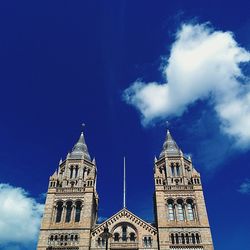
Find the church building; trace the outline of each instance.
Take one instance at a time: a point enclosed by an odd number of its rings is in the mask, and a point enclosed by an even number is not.
[[[145,221],[134,214],[125,205],[122,209],[100,224],[97,223],[98,216],[97,212],[99,200],[96,185],[97,173],[95,160],[90,157],[83,133],[82,132],[79,139],[65,159],[60,161],[58,168],[50,178],[38,243],[37,250],[100,250],[104,249],[121,250],[214,250],[205,203],[200,175],[194,167],[191,158],[185,156],[172,137],[168,130],[160,156],[154,160],[154,183],[155,187],[154,198],[155,224]]]

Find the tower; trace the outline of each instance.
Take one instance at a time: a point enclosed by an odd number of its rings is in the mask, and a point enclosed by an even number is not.
[[[91,160],[83,133],[81,133],[80,138],[74,146],[72,150],[67,156],[65,160],[60,160],[58,169],[54,173],[49,179],[49,185],[45,204],[44,213],[41,225],[40,233],[37,250],[53,250],[57,249],[84,250],[90,248],[91,229],[96,222],[98,202],[98,196],[96,190],[96,165],[95,160]]]
[[[165,250],[170,249],[175,250],[214,250],[213,246],[209,223],[204,198],[200,175],[193,166],[191,158],[184,155],[172,137],[169,131],[167,131],[167,135],[159,159],[155,158],[154,172],[155,188],[154,200],[155,204],[155,213],[158,235],[158,250]]]

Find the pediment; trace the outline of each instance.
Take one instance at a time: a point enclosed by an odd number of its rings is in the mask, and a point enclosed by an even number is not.
[[[108,224],[108,227],[112,228],[116,225],[120,223],[125,222],[130,223],[137,227],[137,228],[140,227],[147,231],[151,234],[156,235],[157,233],[157,231],[155,227],[148,223],[131,212],[128,209],[124,208],[118,212],[100,224],[95,227],[92,231],[92,236],[95,236],[100,234],[100,233],[104,231],[104,229]]]

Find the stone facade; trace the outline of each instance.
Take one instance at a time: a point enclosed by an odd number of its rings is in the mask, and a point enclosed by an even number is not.
[[[64,161],[60,160],[58,170],[50,177],[48,190],[38,243],[37,250],[76,250],[105,249],[122,250],[127,249],[134,250],[138,249],[183,250],[212,250],[213,246],[201,183],[200,174],[195,170],[189,157],[185,157],[168,131],[159,159],[155,159],[154,175],[155,185],[154,199],[155,203],[155,224],[151,224],[136,216],[125,207],[101,224],[97,224],[98,196],[96,189],[96,166],[95,159],[91,160],[83,133]],[[105,235],[110,237],[106,243]]]

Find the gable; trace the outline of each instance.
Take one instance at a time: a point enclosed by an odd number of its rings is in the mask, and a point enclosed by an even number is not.
[[[114,215],[99,225],[96,226],[92,231],[92,236],[94,236],[99,235],[102,231],[103,233],[104,228],[107,226],[111,228],[114,228],[117,224],[127,222],[125,223],[129,223],[133,225],[137,228],[139,229],[140,228],[146,231],[150,234],[156,235],[157,233],[157,231],[155,227],[154,227],[150,224],[146,222],[125,208],[124,208]]]

